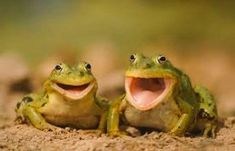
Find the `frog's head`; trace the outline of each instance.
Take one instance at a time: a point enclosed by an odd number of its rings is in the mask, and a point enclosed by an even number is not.
[[[129,67],[126,72],[125,77],[125,87],[127,95],[127,99],[130,103],[132,105],[136,108],[140,110],[148,110],[154,107],[162,101],[167,97],[171,95],[175,86],[180,75],[178,71],[170,62],[165,56],[161,55],[157,55],[151,58],[145,56],[141,54],[134,54],[130,56],[130,63]]]
[[[50,75],[48,80],[45,83],[44,87],[49,91],[56,91],[65,97],[71,100],[78,100],[84,98],[84,97],[93,93],[96,93],[97,88],[97,84],[96,80],[91,72],[91,65],[85,62],[81,62],[74,66],[72,67],[66,64],[62,63],[55,66]]]

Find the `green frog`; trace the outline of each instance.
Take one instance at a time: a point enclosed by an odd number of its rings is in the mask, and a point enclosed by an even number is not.
[[[126,94],[114,100],[111,105],[108,112],[108,117],[107,130],[109,134],[114,136],[123,134],[119,127],[120,123],[127,124],[131,126],[138,127],[155,129],[175,135],[181,136],[189,132],[196,131],[202,132],[204,136],[208,136],[215,137],[215,130],[217,126],[217,110],[214,98],[210,92],[204,87],[200,86],[192,87],[190,79],[186,74],[176,67],[163,55],[158,55],[151,57],[147,57],[142,54],[134,54],[130,56],[130,64],[125,74],[125,90]]]
[[[17,116],[20,121],[25,121],[31,124],[35,127],[42,130],[47,129],[52,129],[56,126],[63,127],[70,127],[80,129],[98,129],[104,131],[106,127],[106,119],[108,103],[107,99],[101,97],[96,95],[97,89],[97,82],[91,71],[91,65],[85,62],[81,62],[74,66],[70,66],[64,63],[58,64],[55,66],[50,75],[43,85],[42,91],[35,93],[30,94],[24,97],[21,101],[17,103],[16,110]]]

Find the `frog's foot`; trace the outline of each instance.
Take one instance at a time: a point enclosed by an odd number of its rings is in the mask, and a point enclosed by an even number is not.
[[[55,131],[59,129],[62,129],[60,128],[45,122],[41,122],[43,123],[39,123],[35,125],[34,126],[38,129],[45,131]]]
[[[57,127],[54,126],[44,121],[45,120],[35,123],[35,124],[30,122],[29,120],[25,119],[23,118],[25,117],[19,117],[21,116],[17,117],[16,118],[14,122],[17,124],[25,124],[30,125],[40,130],[51,131],[55,130]]]
[[[206,137],[210,137],[215,138],[216,136],[216,131],[215,133],[216,129],[216,125],[209,124],[205,126],[207,127],[204,129],[203,136]]]
[[[184,133],[182,131],[174,130],[171,130],[171,131],[167,133],[174,136],[184,136]]]
[[[126,131],[121,131],[117,130],[119,131],[109,131],[108,135],[114,137],[124,137],[128,136],[128,133],[124,132]]]
[[[141,136],[141,131],[138,129],[134,127],[128,126],[125,130],[128,134],[129,135],[133,137]]]
[[[97,129],[93,129],[91,130],[81,130],[80,132],[83,134],[95,134],[100,135],[104,132],[101,130]]]

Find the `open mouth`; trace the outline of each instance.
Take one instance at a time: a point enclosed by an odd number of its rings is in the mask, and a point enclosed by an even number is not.
[[[165,98],[169,91],[171,86],[173,85],[173,79],[167,78],[143,78],[127,77],[125,81],[125,86],[127,94],[128,100],[134,107],[140,110],[148,110],[154,107],[158,104]]]
[[[94,85],[94,83],[88,83],[80,85],[71,85],[59,83],[54,83],[53,86],[53,88],[63,95],[71,99],[75,100],[83,98],[87,94],[90,92]]]

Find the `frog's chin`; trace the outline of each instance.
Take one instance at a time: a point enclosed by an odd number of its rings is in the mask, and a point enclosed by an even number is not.
[[[170,78],[160,78],[162,77],[156,78],[148,78],[130,77],[126,77],[125,82],[125,87],[127,95],[126,97],[127,97],[128,102],[136,108],[136,109],[144,111],[147,110],[154,108],[156,106],[166,98],[171,91],[172,87],[174,83],[174,80]]]
[[[52,88],[58,92],[62,95],[69,99],[74,100],[80,100],[86,96],[87,96],[90,91],[92,91],[93,88],[95,84],[94,82],[89,82],[91,83],[88,83],[80,85],[71,85],[59,83],[54,83],[52,84]]]

